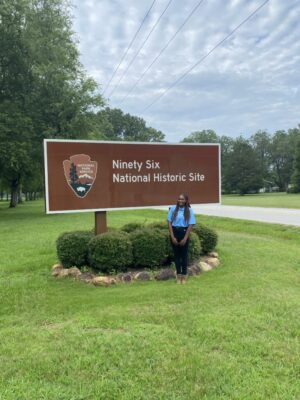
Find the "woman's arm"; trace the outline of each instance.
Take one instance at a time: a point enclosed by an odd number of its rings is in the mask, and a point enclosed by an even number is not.
[[[184,237],[179,243],[180,245],[184,245],[186,242],[189,236],[189,234],[192,229],[193,225],[191,224],[189,224],[186,232]]]
[[[168,227],[172,242],[175,244],[178,244],[177,240],[174,235],[171,223],[172,222],[168,221]]]

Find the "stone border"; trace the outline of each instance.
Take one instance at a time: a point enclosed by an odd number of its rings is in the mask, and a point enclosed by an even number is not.
[[[54,264],[52,267],[52,276],[58,278],[70,277],[80,281],[98,286],[108,286],[112,284],[125,283],[131,283],[135,281],[161,281],[173,279],[176,279],[176,270],[172,268],[165,268],[157,271],[153,271],[132,269],[122,273],[118,273],[117,275],[101,275],[101,276],[91,272],[81,272],[77,267],[65,268],[60,264]],[[220,266],[220,260],[217,252],[211,252],[206,255],[201,256],[188,267],[188,276],[194,276],[212,270],[212,269]]]

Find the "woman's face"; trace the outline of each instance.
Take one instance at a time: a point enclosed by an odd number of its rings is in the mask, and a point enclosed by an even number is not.
[[[186,201],[183,195],[180,195],[178,198],[178,202],[179,206],[184,206],[186,202]]]

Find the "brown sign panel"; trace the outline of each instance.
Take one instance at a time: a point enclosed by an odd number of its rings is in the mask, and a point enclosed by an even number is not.
[[[220,144],[179,144],[163,143],[90,141],[50,139],[44,139],[45,180],[46,192],[46,213],[53,213],[95,211],[126,208],[144,208],[144,207],[175,204],[179,193],[188,193],[192,204],[220,203]]]

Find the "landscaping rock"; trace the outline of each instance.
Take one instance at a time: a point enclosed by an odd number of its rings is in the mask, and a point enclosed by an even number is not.
[[[58,269],[63,269],[63,265],[59,264],[54,264],[52,267],[52,271]]]
[[[218,253],[216,252],[209,252],[207,255],[210,257],[219,258]]]
[[[97,276],[93,278],[91,282],[95,285],[98,286],[107,286],[111,284],[116,284],[116,279],[108,276]]]
[[[88,272],[83,272],[85,273],[81,273],[78,277],[77,276],[78,280],[88,283],[91,283],[93,279],[96,276],[94,275],[93,274]]]
[[[156,273],[154,278],[157,280],[165,280],[172,279],[176,278],[176,274],[174,270],[175,269],[170,268],[166,268]]]
[[[63,269],[62,267],[57,267],[53,269],[52,270],[52,276],[57,277]]]
[[[200,267],[196,265],[191,265],[193,266],[188,267],[188,275],[193,276],[193,275],[197,275],[201,273],[201,271]]]
[[[220,262],[218,258],[212,257],[207,257],[205,261],[208,264],[212,267],[214,268],[219,266]]]
[[[59,278],[67,277],[69,273],[69,271],[66,267],[66,270],[64,267],[63,269],[59,269],[58,274],[56,276]]]
[[[77,278],[77,277],[81,275],[81,271],[76,267],[71,267],[73,268],[69,268],[68,271],[68,276]]]
[[[151,276],[149,272],[145,271],[141,271],[134,274],[134,279],[136,280],[147,281],[151,280]]]
[[[120,273],[117,275],[117,279],[121,281],[122,282],[128,283],[132,282],[132,277],[130,273]]]
[[[202,272],[206,272],[212,270],[212,266],[203,261],[200,261],[199,264],[199,266]]]
[[[191,267],[195,273],[195,275],[197,275],[201,273],[201,271],[200,267],[196,264],[192,265]]]

